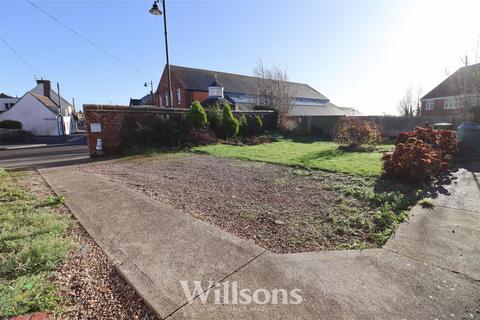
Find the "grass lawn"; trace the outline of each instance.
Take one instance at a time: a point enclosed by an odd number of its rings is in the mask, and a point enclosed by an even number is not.
[[[382,170],[382,163],[381,159],[383,152],[391,150],[394,145],[380,145],[375,152],[346,152],[339,150],[337,143],[321,141],[308,143],[309,142],[297,142],[290,140],[283,140],[283,141],[251,146],[238,146],[221,144],[198,147],[193,148],[193,151],[219,156],[248,160],[267,162],[288,165],[301,166],[307,168],[336,172],[365,175],[372,175],[377,176],[381,174]]]
[[[0,168],[0,308],[0,318],[46,310],[58,311],[62,304],[62,297],[58,290],[57,286],[52,280],[54,273],[61,262],[73,246],[72,242],[64,236],[73,222],[65,215],[61,215],[55,208],[63,202],[63,197],[49,196],[43,199],[25,191],[15,185],[14,178],[18,178],[19,173],[8,173]]]

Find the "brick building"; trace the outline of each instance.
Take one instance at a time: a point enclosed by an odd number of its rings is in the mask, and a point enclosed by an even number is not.
[[[478,106],[480,102],[480,64],[476,64],[469,66],[463,67],[456,71],[428,93],[421,99],[421,116],[459,116],[463,114],[465,110],[472,106]]]
[[[211,88],[212,83],[218,83],[222,85],[222,97],[232,105],[233,109],[238,111],[255,109],[256,104],[257,78],[250,76],[178,66],[171,65],[171,72],[173,108],[189,108],[192,102],[196,100],[203,102],[209,98],[209,87]],[[292,115],[361,115],[361,113],[351,108],[342,108],[335,105],[325,96],[307,84],[289,82],[294,98],[292,111]],[[166,68],[165,67],[156,91],[156,105],[160,107],[167,107],[168,95],[168,84]]]

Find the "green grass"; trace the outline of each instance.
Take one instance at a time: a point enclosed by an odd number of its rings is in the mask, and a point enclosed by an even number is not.
[[[62,298],[55,284],[52,279],[57,268],[66,255],[72,249],[73,244],[65,235],[72,222],[68,217],[55,211],[55,207],[63,203],[63,197],[56,197],[52,196],[42,199],[15,186],[12,180],[12,175],[0,169],[0,318],[47,310],[57,312],[61,310]]]
[[[381,159],[383,152],[393,149],[393,145],[382,145],[372,152],[351,152],[339,150],[336,143],[323,141],[307,143],[288,140],[251,146],[238,146],[221,144],[196,147],[192,149],[195,152],[205,153],[216,156],[220,156],[246,160],[259,161],[294,166],[299,166],[312,169],[319,169],[327,171],[354,174],[379,176],[382,171],[382,163]]]

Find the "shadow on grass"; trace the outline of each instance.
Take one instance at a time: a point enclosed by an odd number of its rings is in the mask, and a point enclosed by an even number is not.
[[[441,175],[437,176],[435,180],[427,182],[415,184],[410,184],[397,180],[388,178],[384,176],[381,176],[376,179],[374,186],[374,191],[377,193],[388,193],[401,191],[400,192],[405,195],[406,200],[405,207],[406,208],[416,203],[423,198],[429,198],[433,199],[438,198],[439,195],[449,195],[450,193],[446,187],[454,182],[458,178],[453,175],[459,169],[455,167]]]

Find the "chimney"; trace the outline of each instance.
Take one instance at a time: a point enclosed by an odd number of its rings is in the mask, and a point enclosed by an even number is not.
[[[41,79],[43,80],[36,80],[37,84],[42,84],[43,88],[43,95],[49,98],[51,98],[50,95],[51,88],[51,84],[50,80],[45,80]]]

